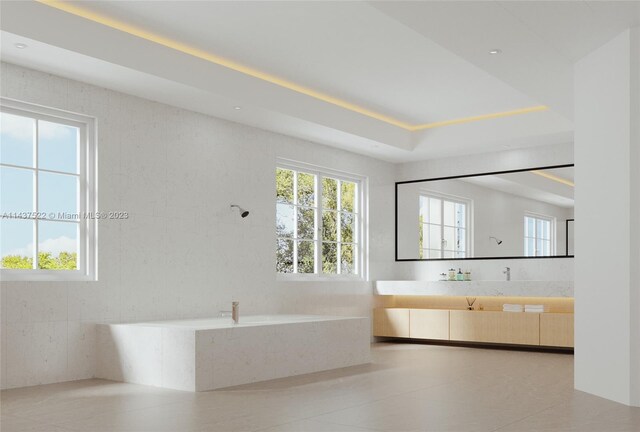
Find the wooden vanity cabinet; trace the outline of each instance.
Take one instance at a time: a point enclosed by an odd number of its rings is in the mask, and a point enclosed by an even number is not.
[[[410,309],[410,331],[409,329],[410,338],[421,339],[449,340],[449,310],[423,309]]]
[[[378,308],[374,310],[373,336],[394,337],[403,337],[408,338],[410,335],[410,331],[409,316],[410,310],[402,308]]]
[[[459,342],[470,342],[572,348],[574,344],[574,313],[540,313],[489,311],[477,311],[438,309],[398,308],[379,308],[374,310],[373,336],[406,338],[426,340],[447,340]]]
[[[574,314],[566,313],[545,313],[540,315],[540,346],[561,347],[574,347]]]
[[[475,311],[451,310],[450,315],[450,339],[456,341],[464,341],[511,344],[540,345],[539,330],[539,313],[513,313],[498,311]]]

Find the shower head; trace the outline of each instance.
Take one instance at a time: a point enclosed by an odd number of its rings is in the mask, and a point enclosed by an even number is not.
[[[497,244],[498,245],[502,244],[502,240],[500,240],[497,238],[493,236],[491,236],[488,238],[495,240]]]
[[[239,211],[240,215],[242,218],[246,218],[249,214],[249,212],[238,205],[233,204],[232,203],[231,208],[237,208]]]

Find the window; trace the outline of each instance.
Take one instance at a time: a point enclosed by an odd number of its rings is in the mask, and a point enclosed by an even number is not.
[[[470,229],[469,218],[469,202],[464,200],[430,193],[420,195],[419,220],[419,257],[424,259],[435,258],[465,258],[469,250]]]
[[[525,215],[524,220],[524,256],[550,256],[555,254],[554,249],[554,233],[555,219],[550,217],[535,215]]]
[[[88,117],[1,98],[0,121],[0,269],[3,280],[90,280],[95,278],[95,190],[95,151],[94,120]]]
[[[317,276],[363,277],[363,226],[363,181],[359,178],[329,171],[321,171],[311,166],[280,163],[276,170],[276,249],[277,253],[276,266],[277,273]]]

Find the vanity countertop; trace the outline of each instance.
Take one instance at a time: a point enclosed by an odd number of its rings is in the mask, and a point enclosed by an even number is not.
[[[477,281],[375,281],[374,295],[433,295],[456,296],[515,296],[538,297],[574,297],[574,286],[573,281],[539,281],[527,280],[497,281],[479,280]]]

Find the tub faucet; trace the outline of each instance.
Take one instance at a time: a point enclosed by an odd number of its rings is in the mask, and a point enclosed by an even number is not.
[[[238,324],[239,320],[239,302],[235,301],[233,302],[232,303],[232,320],[234,324]]]
[[[506,281],[510,281],[511,279],[511,271],[510,267],[505,267],[505,269],[502,273],[506,275]]]

